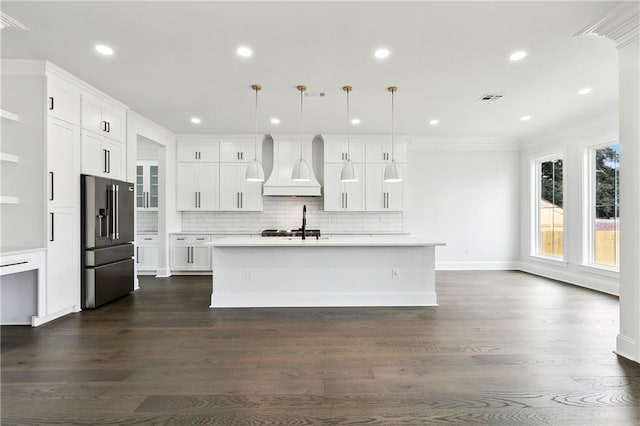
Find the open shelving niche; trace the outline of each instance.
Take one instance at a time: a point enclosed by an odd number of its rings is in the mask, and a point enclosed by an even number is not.
[[[4,162],[15,163],[21,162],[19,156],[7,153],[0,152],[0,161]],[[0,116],[2,119],[6,119],[10,121],[20,122],[19,115],[5,110],[0,110]],[[8,196],[0,195],[0,204],[19,204],[19,197],[13,196]]]

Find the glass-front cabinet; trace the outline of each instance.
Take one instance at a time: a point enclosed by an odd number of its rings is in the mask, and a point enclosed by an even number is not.
[[[153,210],[157,210],[159,197],[158,184],[158,166],[156,161],[138,161],[136,168],[136,206],[138,209]]]

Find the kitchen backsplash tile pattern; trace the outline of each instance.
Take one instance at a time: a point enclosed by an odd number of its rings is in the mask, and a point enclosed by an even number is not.
[[[136,213],[137,232],[158,232],[158,211],[150,211],[138,210]]]
[[[182,232],[240,232],[259,233],[265,229],[296,229],[301,226],[303,205],[307,205],[307,229],[320,229],[324,234],[349,232],[362,233],[403,233],[403,217],[402,212],[324,212],[323,197],[264,197],[263,202],[264,211],[260,212],[182,212]]]

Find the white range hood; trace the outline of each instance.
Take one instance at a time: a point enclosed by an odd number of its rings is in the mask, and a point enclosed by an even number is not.
[[[272,161],[273,166],[269,177],[263,187],[263,196],[321,196],[321,187],[314,174],[312,156],[312,141],[303,141],[303,157],[309,166],[310,170],[310,180],[306,182],[292,181],[292,173],[294,165],[300,158],[300,141],[293,138],[280,139],[274,136],[273,140]],[[264,163],[266,164],[270,153],[267,147],[263,148]]]

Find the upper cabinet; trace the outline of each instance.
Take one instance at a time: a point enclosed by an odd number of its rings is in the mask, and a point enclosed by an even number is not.
[[[179,136],[177,143],[177,160],[180,162],[219,162],[219,143],[215,139],[199,137]]]
[[[391,142],[370,142],[366,143],[366,163],[378,163],[391,161],[394,157],[396,162],[402,163],[406,162],[406,144],[401,142],[395,141],[392,153],[392,147]]]
[[[47,80],[47,111],[48,115],[59,119],[71,124],[80,125],[80,93],[78,88],[64,81],[48,75]]]
[[[107,102],[87,94],[82,94],[82,128],[120,142],[124,142],[126,137],[125,133],[126,129],[126,109],[111,104]]]
[[[328,163],[341,163],[350,158],[353,163],[361,163],[365,161],[365,146],[363,143],[355,142],[350,142],[348,147],[346,142],[333,142],[331,143],[325,142],[324,147],[324,161]]]
[[[157,210],[159,198],[158,183],[158,164],[154,161],[139,161],[136,166],[136,208],[140,210]]]
[[[245,179],[248,164],[220,163],[220,210],[225,211],[259,211],[263,210],[262,186],[260,182],[247,182]]]
[[[220,162],[251,162],[254,158],[254,141],[222,141],[220,144]],[[255,157],[259,159],[261,158],[261,147],[262,143],[260,140],[257,146],[257,153]]]
[[[125,180],[125,149],[124,144],[119,143],[103,136],[89,132],[82,133],[82,145],[81,150],[82,160],[81,165],[82,173],[92,175],[112,178],[114,179]]]

